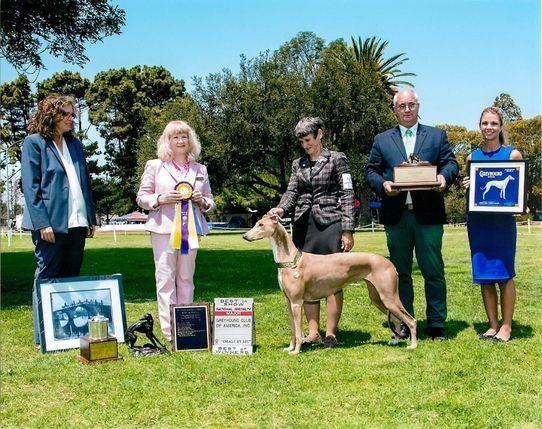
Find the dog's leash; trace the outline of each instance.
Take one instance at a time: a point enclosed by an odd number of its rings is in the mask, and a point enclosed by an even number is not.
[[[296,268],[299,261],[302,255],[302,251],[298,249],[293,261],[289,262],[278,262],[276,263],[278,268]]]

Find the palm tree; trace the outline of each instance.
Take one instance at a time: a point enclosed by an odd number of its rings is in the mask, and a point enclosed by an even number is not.
[[[380,75],[383,83],[390,93],[393,94],[397,91],[397,86],[404,85],[414,87],[414,85],[409,82],[395,79],[410,76],[417,76],[413,73],[403,73],[398,67],[410,58],[402,58],[406,53],[397,54],[388,59],[384,59],[384,48],[388,45],[388,41],[377,40],[376,37],[368,38],[362,42],[361,37],[358,37],[358,43],[352,36],[352,46],[348,48],[357,61],[366,69],[374,72]]]

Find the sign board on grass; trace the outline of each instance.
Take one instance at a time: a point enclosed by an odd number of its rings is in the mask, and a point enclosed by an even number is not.
[[[253,353],[253,348],[255,340],[254,319],[254,302],[252,298],[215,298],[214,303],[213,334],[213,340],[212,353],[219,354],[248,355]]]

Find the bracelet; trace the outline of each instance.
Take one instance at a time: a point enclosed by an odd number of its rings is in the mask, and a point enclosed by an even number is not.
[[[156,202],[156,205],[152,207],[154,208],[158,208],[161,205],[159,201],[159,199],[162,194],[158,194]]]

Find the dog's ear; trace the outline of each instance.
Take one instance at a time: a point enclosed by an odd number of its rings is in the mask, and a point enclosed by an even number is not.
[[[273,222],[274,223],[278,223],[281,219],[278,215],[269,215],[269,216]]]

